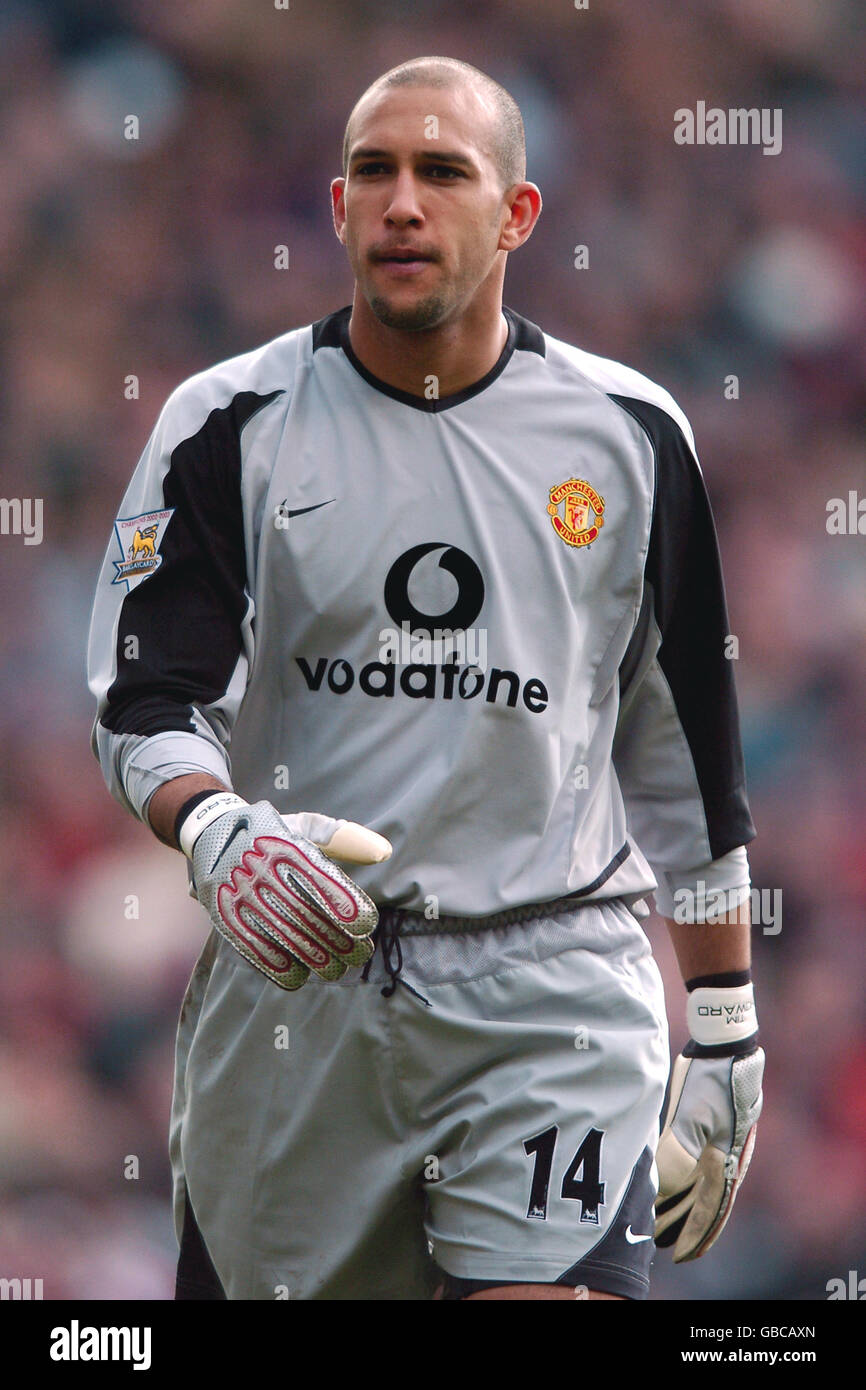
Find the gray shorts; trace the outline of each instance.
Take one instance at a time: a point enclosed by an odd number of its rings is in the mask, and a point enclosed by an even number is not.
[[[228,1299],[428,1299],[446,1274],[470,1281],[565,1283],[643,1299],[647,1294],[657,1180],[653,1158],[670,1062],[661,980],[645,934],[622,900],[606,900],[548,913],[527,923],[446,933],[416,918],[416,934],[402,934],[402,985],[383,998],[388,976],[378,951],[365,982],[358,974],[327,985],[314,978],[292,995],[271,985],[213,932],[193,973],[179,1028],[171,1145],[178,1239],[191,1222],[186,1193],[215,1273]]]

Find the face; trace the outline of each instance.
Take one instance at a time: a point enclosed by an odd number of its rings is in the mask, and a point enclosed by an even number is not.
[[[430,88],[409,86],[373,92],[359,105],[352,122],[347,177],[332,182],[335,227],[345,245],[357,284],[377,318],[388,327],[414,331],[435,327],[465,310],[510,247],[501,245],[503,231],[510,218],[510,207],[485,139],[493,115],[482,99],[469,88]]]

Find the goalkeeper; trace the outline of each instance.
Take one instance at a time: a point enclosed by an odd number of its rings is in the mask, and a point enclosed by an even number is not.
[[[453,59],[425,58],[387,72],[359,99],[346,128],[342,176],[331,183],[334,226],[356,276],[353,303],[184,382],[167,402],[123,499],[99,581],[91,626],[90,683],[98,704],[93,744],[113,796],[187,859],[191,886],[212,927],[190,982],[178,1031],[171,1139],[180,1299],[644,1299],[657,1243],[685,1262],[708,1252],[727,1221],[754,1144],[763,1069],[750,972],[747,845],[754,835],[745,789],[723,583],[713,522],[688,420],[670,396],[646,377],[549,335],[501,302],[507,256],[530,238],[542,203],[526,176],[522,121],[512,97],[483,73]],[[670,929],[688,992],[689,1044],[674,1064],[666,1116],[660,1119],[670,1068],[663,988],[642,924],[651,892]]]

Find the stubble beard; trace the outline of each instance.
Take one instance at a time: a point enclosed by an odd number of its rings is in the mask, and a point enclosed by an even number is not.
[[[417,332],[436,327],[447,314],[448,302],[442,294],[432,294],[415,304],[401,309],[394,308],[389,300],[377,294],[368,300],[371,311],[384,326],[397,330]]]

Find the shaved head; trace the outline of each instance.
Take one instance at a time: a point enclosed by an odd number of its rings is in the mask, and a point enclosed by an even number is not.
[[[368,96],[401,86],[414,86],[446,89],[463,86],[473,90],[490,110],[487,150],[498,172],[504,190],[525,180],[526,163],[524,126],[519,108],[511,95],[489,76],[466,62],[448,57],[433,56],[413,59],[390,70],[377,79],[364,93],[350,113],[344,133],[342,167],[343,177],[347,175],[354,114]]]

